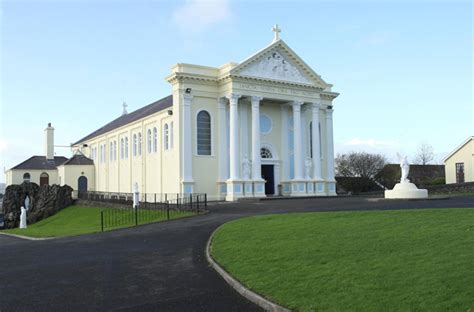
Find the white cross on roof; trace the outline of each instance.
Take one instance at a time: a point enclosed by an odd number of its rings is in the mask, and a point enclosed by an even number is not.
[[[274,37],[273,42],[275,42],[279,40],[280,40],[279,34],[281,31],[281,30],[278,26],[278,24],[276,24],[272,27],[272,31],[274,32]]]

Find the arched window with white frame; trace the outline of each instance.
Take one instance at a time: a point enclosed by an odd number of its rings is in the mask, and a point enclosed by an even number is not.
[[[23,182],[30,182],[30,180],[31,176],[30,173],[26,172],[25,174],[24,172],[23,178]]]
[[[124,138],[121,138],[120,143],[120,159],[124,159],[124,148],[125,150],[124,143]]]
[[[138,155],[141,156],[142,154],[142,135],[140,131],[138,134]]]
[[[125,159],[128,159],[129,150],[128,137],[125,137],[125,141],[124,156]]]
[[[273,157],[272,153],[271,153],[270,149],[266,148],[267,147],[262,147],[260,151],[260,155],[262,159],[272,159]]]
[[[115,139],[113,142],[113,156],[115,162],[117,159],[117,142]]]
[[[152,153],[152,134],[151,129],[148,129],[147,134],[147,151],[149,154]]]
[[[163,129],[163,146],[164,150],[168,150],[169,148],[169,127],[167,123],[165,123]]]
[[[109,147],[109,161],[112,161],[113,159],[113,142],[110,142]]]
[[[158,143],[158,134],[157,129],[155,126],[153,129],[153,152],[157,153]]]
[[[170,123],[169,138],[170,136],[169,141],[169,148],[172,149],[173,149],[174,145],[174,131],[173,122]]]
[[[133,136],[133,155],[134,157],[137,156],[137,136],[135,133]]]
[[[207,111],[203,110],[198,113],[196,118],[197,146],[197,155],[211,155],[212,151],[211,140],[211,116]]]

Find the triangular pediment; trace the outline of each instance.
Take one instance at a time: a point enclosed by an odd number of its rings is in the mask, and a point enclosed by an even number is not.
[[[308,65],[281,40],[278,40],[267,47],[248,58],[231,70],[230,74],[234,76],[244,77],[282,82],[316,87],[324,89],[328,86]]]

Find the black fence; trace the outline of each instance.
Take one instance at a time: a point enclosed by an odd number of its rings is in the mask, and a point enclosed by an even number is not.
[[[134,226],[152,222],[169,220],[182,217],[200,214],[207,209],[207,194],[190,194],[168,193],[163,194],[153,193],[154,194],[147,193],[139,194],[139,203],[137,207],[133,207],[133,193],[99,192],[82,192],[77,195],[79,199],[88,201],[115,204],[118,206],[111,208],[105,208],[101,210],[101,230],[103,231],[116,228]]]

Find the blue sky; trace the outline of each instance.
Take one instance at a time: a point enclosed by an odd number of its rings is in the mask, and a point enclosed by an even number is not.
[[[1,3],[1,100],[0,167],[10,168],[30,156],[43,154],[43,130],[49,121],[56,128],[55,143],[66,146],[120,115],[122,101],[129,103],[129,112],[171,93],[170,85],[164,80],[173,64],[182,62],[213,66],[219,66],[230,61],[240,61],[269,44],[272,39],[271,25],[278,23],[282,29],[281,38],[341,94],[334,103],[334,132],[336,153],[354,150],[382,153],[394,161],[397,150],[413,157],[420,142],[432,144],[438,161],[474,132],[473,91],[473,7],[470,1],[225,1],[40,1],[6,1]],[[57,155],[70,156],[70,150],[56,148]]]

